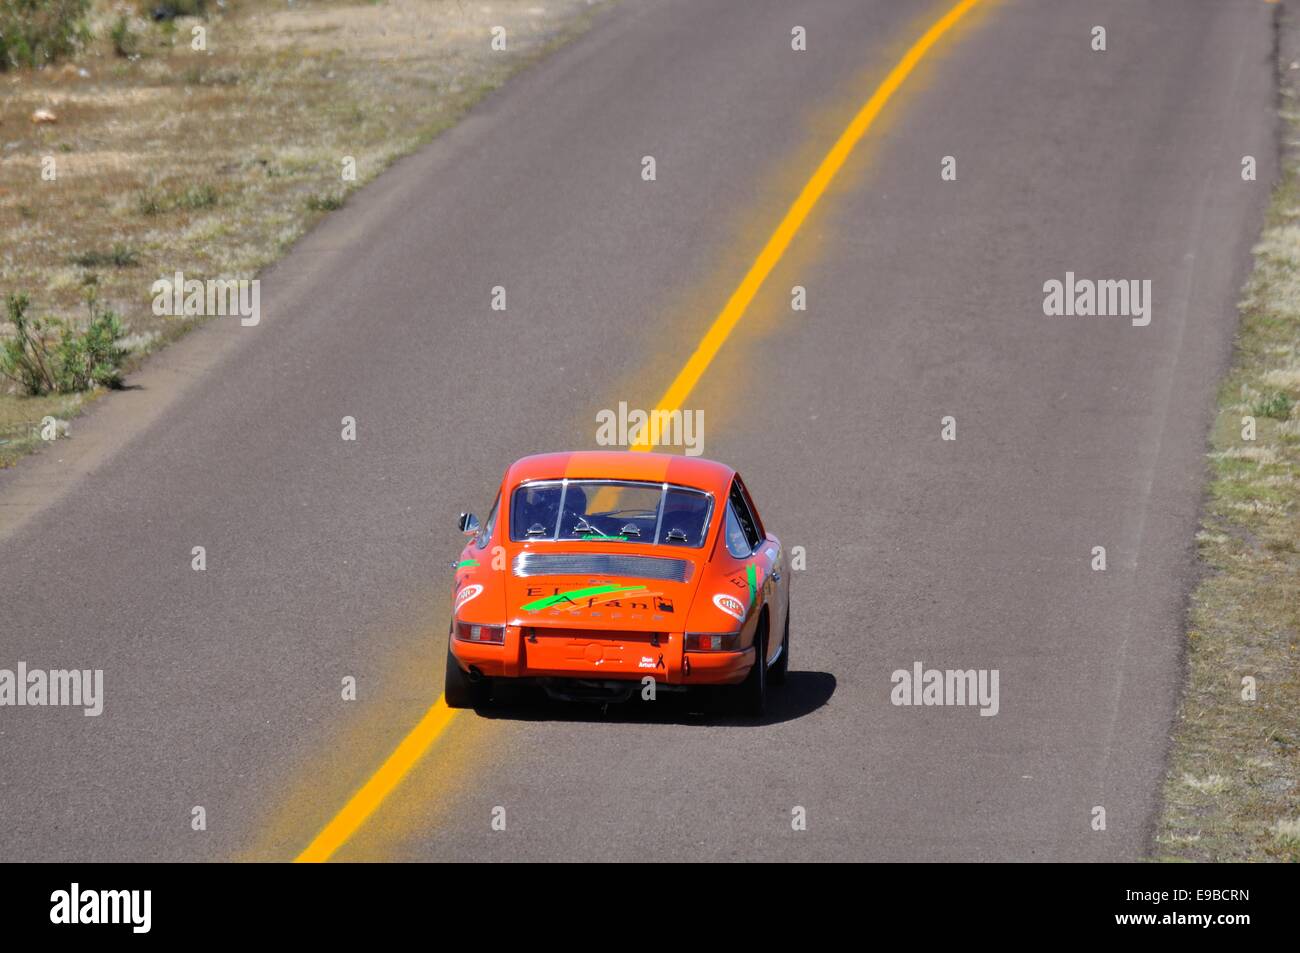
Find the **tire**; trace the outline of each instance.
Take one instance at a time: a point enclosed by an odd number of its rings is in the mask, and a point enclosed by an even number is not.
[[[790,646],[790,612],[788,607],[784,629],[781,656],[769,670],[768,679],[771,685],[777,686],[784,685],[787,677]]]
[[[767,666],[766,662],[769,626],[765,616],[756,635],[757,649],[755,662],[746,678],[739,687],[738,706],[743,713],[752,717],[761,717],[765,712],[767,689]]]
[[[472,682],[467,673],[463,672],[448,645],[444,689],[444,699],[447,706],[453,709],[465,709],[482,707],[488,702],[490,694],[489,684],[486,678]]]

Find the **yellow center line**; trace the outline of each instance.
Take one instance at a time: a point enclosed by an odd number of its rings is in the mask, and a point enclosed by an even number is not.
[[[885,106],[930,49],[981,0],[962,0],[926,30],[895,66],[846,128],[823,159],[716,318],[697,347],[658,402],[656,412],[671,412],[680,409],[730,334],[745,314],[754,297],[857,144],[870,128]],[[636,451],[649,451],[648,428],[644,428],[647,436],[630,449]]]
[[[882,110],[930,49],[982,0],[961,0],[930,26],[897,63],[827,153],[693,353],[658,402],[656,412],[679,410],[735,327],[743,317],[756,294],[859,141],[866,134]],[[444,732],[456,715],[440,696],[380,767],[297,857],[296,862],[324,862],[351,838]],[[650,450],[649,443],[639,442],[632,451]]]
[[[448,708],[441,694],[414,728],[407,734],[383,764],[302,852],[294,862],[322,862],[328,860],[370,816],[407,774],[454,718],[456,710]]]

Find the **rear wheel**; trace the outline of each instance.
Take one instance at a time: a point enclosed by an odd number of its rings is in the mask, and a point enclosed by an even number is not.
[[[767,671],[768,623],[766,615],[759,623],[759,627],[755,634],[755,661],[744,682],[739,687],[739,707],[745,714],[756,717],[761,716],[764,712],[766,703]]]
[[[449,644],[447,652],[446,669],[444,687],[444,699],[447,706],[454,709],[476,708],[486,704],[489,698],[489,686],[487,680],[482,678],[474,682],[461,667],[452,653]]]
[[[780,658],[773,664],[768,673],[768,679],[772,685],[783,685],[786,681],[788,666],[790,646],[790,612],[788,607],[786,616]]]

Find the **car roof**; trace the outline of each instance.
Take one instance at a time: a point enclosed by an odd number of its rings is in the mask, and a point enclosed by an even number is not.
[[[621,451],[571,451],[531,455],[517,461],[507,470],[505,484],[508,491],[524,481],[555,479],[598,479],[631,480],[675,484],[707,491],[725,499],[736,471],[723,464],[701,458],[671,454]]]

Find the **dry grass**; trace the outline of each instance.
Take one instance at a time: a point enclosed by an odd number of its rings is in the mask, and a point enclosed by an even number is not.
[[[1189,677],[1175,734],[1155,852],[1157,859],[1217,861],[1271,860],[1300,861],[1300,621],[1300,376],[1300,141],[1287,150],[1283,181],[1275,192],[1270,220],[1256,250],[1255,268],[1246,290],[1234,368],[1222,386],[1211,454],[1212,481],[1198,546],[1209,572],[1193,594],[1188,641]],[[1300,140],[1300,73],[1283,68],[1285,135]],[[1300,50],[1300,23],[1287,17],[1282,34],[1284,64],[1297,59],[1286,50]],[[1254,442],[1242,438],[1242,417],[1255,416],[1257,431]],[[1243,697],[1245,678],[1255,679],[1255,700]]]
[[[431,139],[513,72],[588,24],[594,0],[389,0],[377,3],[239,1],[207,19],[155,24],[134,15],[134,5],[101,3],[94,10],[95,43],[77,60],[47,69],[0,74],[0,292],[27,291],[36,314],[81,319],[86,285],[95,285],[101,301],[123,315],[138,359],[184,332],[193,320],[153,316],[150,287],[156,278],[182,270],[188,278],[249,277],[280,256],[311,224],[393,161]],[[37,428],[44,415],[73,415],[85,400],[23,397],[0,392],[0,466],[9,465],[37,443]],[[115,53],[109,29],[124,12],[136,39],[130,59]],[[507,27],[507,52],[491,50],[491,28]],[[192,26],[206,26],[207,52],[191,50]],[[58,122],[36,126],[29,119],[36,109],[52,110]],[[356,182],[342,179],[343,157],[356,161]],[[44,157],[53,157],[56,179],[42,180]]]

